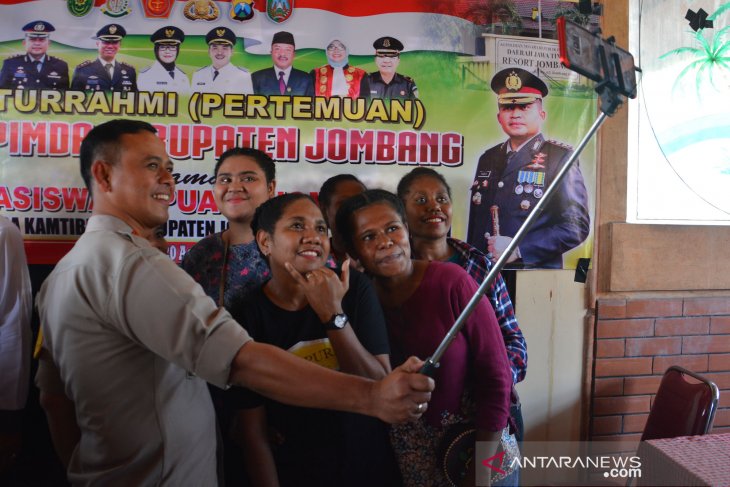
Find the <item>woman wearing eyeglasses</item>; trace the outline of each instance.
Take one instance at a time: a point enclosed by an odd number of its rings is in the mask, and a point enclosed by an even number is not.
[[[326,47],[327,64],[311,71],[314,87],[315,96],[319,96],[329,98],[334,96],[354,98],[367,97],[369,93],[369,88],[366,71],[349,65],[349,53],[346,45],[340,39],[332,39]]]

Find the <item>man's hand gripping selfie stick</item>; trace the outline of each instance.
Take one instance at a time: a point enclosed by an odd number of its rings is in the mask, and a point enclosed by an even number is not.
[[[535,206],[488,274],[431,357],[427,359],[419,372],[432,377],[438,367],[441,358],[451,343],[456,337],[486,291],[507,262],[508,258],[517,247],[550,200],[552,196],[558,189],[562,181],[589,141],[598,130],[608,116],[612,116],[621,104],[623,95],[635,97],[635,92],[626,94],[621,83],[610,83],[609,76],[621,76],[623,73],[610,73],[610,67],[615,66],[619,63],[609,63],[606,57],[604,45],[594,46],[598,53],[596,57],[604,69],[603,73],[610,74],[596,80],[594,76],[589,77],[598,83],[596,89],[601,95],[601,113],[560,170],[540,200]],[[582,66],[575,66],[575,61],[569,64],[564,62],[568,68],[583,73]],[[561,38],[561,62],[565,41]],[[631,70],[637,69],[631,64]]]

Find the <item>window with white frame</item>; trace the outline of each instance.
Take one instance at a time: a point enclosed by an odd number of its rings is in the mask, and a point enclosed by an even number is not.
[[[730,0],[630,0],[630,48],[642,70],[637,99],[630,103],[628,194],[628,221],[643,223],[730,224]]]

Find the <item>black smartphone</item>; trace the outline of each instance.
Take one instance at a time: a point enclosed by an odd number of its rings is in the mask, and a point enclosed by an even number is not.
[[[560,61],[567,68],[597,82],[605,82],[622,95],[631,98],[636,98],[636,68],[632,54],[575,23],[567,20],[563,17],[558,17],[557,22]]]

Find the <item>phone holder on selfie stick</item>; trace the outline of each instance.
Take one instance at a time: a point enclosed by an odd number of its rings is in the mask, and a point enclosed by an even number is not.
[[[600,114],[533,209],[499,258],[431,357],[427,359],[419,372],[429,376],[433,376],[442,356],[461,329],[486,291],[503,268],[509,257],[519,244],[559,187],[562,181],[589,141],[595,134],[608,116],[612,116],[623,102],[624,97],[634,98],[636,94],[635,72],[640,70],[633,65],[633,58],[628,52],[615,47],[613,39],[605,40],[560,17],[558,21],[561,61],[566,67],[581,74],[597,82],[596,89],[601,101]],[[570,47],[566,47],[567,42],[571,42]]]

